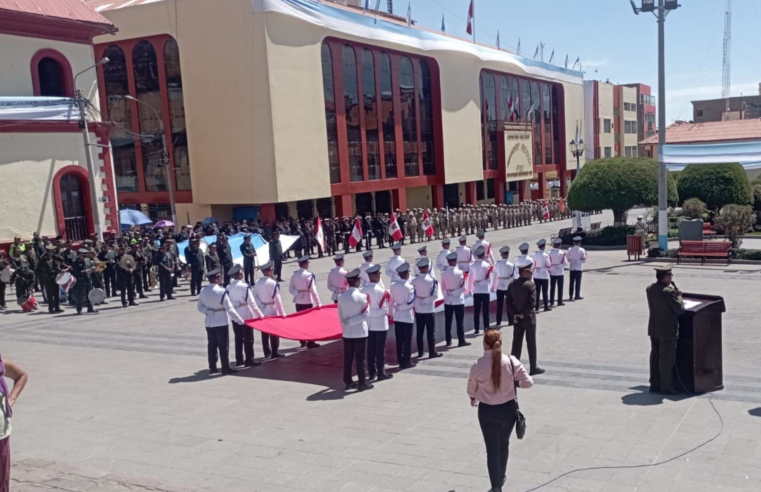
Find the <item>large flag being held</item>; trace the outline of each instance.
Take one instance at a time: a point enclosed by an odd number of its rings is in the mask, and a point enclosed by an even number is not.
[[[363,235],[361,221],[358,217],[355,221],[354,227],[351,234],[349,238],[349,243],[350,247],[354,248],[361,242]]]
[[[388,232],[390,237],[397,241],[401,241],[403,235],[400,227],[394,213],[391,213],[391,219],[389,225]]]

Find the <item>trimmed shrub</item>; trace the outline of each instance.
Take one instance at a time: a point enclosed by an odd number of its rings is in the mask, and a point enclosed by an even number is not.
[[[745,169],[738,163],[727,163],[725,164],[695,164],[689,165],[679,174],[678,183],[678,193],[681,200],[686,200],[692,198],[697,198],[706,203],[708,208],[719,209],[729,204],[748,205],[753,204],[753,194]]]
[[[698,198],[691,198],[684,201],[682,209],[685,217],[689,219],[703,219],[706,212],[706,204]]]
[[[742,242],[742,237],[745,235],[755,222],[756,218],[751,206],[745,205],[730,204],[722,208],[717,221],[724,230],[725,237],[731,241],[733,247],[739,248]]]

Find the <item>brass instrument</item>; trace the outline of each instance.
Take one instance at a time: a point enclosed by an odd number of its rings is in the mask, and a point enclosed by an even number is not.
[[[136,262],[133,256],[128,254],[126,254],[121,257],[120,263],[121,267],[128,270],[132,270],[135,268]]]
[[[97,259],[94,263],[93,272],[96,273],[100,273],[106,270],[108,263],[104,261],[99,261]]]

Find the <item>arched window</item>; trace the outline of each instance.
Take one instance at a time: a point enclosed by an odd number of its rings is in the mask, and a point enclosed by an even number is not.
[[[431,71],[428,62],[424,59],[419,60],[418,81],[418,87],[420,110],[420,118],[423,172],[424,175],[436,175],[434,148],[433,96],[432,98],[431,75]]]
[[[114,171],[117,191],[130,192],[139,191],[139,182],[137,174],[134,137],[128,133],[132,131],[131,102],[123,97],[129,94],[129,90],[126,58],[123,50],[119,46],[111,45],[103,53],[110,61],[102,66],[105,84],[105,93],[109,120],[116,124],[111,133],[111,141]]]
[[[558,110],[559,106],[558,97],[558,87],[553,84],[551,88],[552,94],[552,117],[553,139],[553,143],[554,147],[553,156],[556,162],[561,158],[562,154],[561,140],[560,136],[559,121],[559,115]]]
[[[393,92],[391,62],[387,53],[381,53],[380,64],[380,75],[381,107],[380,116],[382,123],[384,146],[386,177],[388,179],[397,177],[396,142],[395,124],[393,100]]]
[[[419,168],[417,126],[415,86],[415,78],[413,65],[411,61],[408,57],[402,57],[400,63],[400,93],[402,126],[404,149],[405,176],[419,176]]]
[[[364,175],[361,136],[360,113],[356,56],[352,46],[344,45],[342,52],[342,60],[347,138],[349,161],[350,181],[363,181]]]
[[[164,58],[167,90],[168,94],[171,129],[171,140],[174,157],[174,165],[177,190],[191,190],[191,181],[189,164],[183,88],[178,43],[174,38],[169,38],[164,47]]]
[[[375,80],[375,66],[373,53],[369,49],[364,49],[362,53],[362,74],[363,96],[363,104],[365,116],[365,134],[368,168],[368,180],[381,180],[380,163],[379,134],[377,112],[377,94]]]
[[[335,100],[335,94],[332,59],[330,48],[326,43],[323,43],[321,48],[322,68],[325,112],[327,135],[330,182],[331,184],[340,183],[341,179],[340,172],[340,165],[338,149],[338,139]]]
[[[520,119],[519,104],[520,97],[518,87],[518,82],[515,78],[502,76],[500,83],[500,100],[501,111],[498,119],[511,122],[515,122]]]
[[[163,164],[163,149],[161,131],[162,124],[161,119],[162,110],[157,57],[154,47],[150,42],[143,40],[135,45],[132,55],[133,59],[136,97],[141,103],[137,104],[140,134],[145,135],[141,139],[141,144],[146,191],[167,191],[165,168]]]
[[[38,64],[38,71],[40,87],[40,96],[61,97],[66,97],[66,93],[64,75],[63,69],[57,60],[49,57],[41,58]]]
[[[485,131],[484,136],[484,169],[497,170],[497,121],[496,90],[494,76],[489,73],[485,73],[482,77],[484,87],[483,91],[482,112],[484,116]]]
[[[552,145],[552,123],[551,116],[552,112],[550,92],[548,84],[544,83],[541,88],[542,92],[542,102],[544,126],[544,137],[545,159],[545,164],[549,165],[553,164]]]
[[[536,167],[543,164],[542,156],[542,108],[539,84],[536,82],[531,82],[531,101],[534,108],[533,116],[534,132],[534,163]]]

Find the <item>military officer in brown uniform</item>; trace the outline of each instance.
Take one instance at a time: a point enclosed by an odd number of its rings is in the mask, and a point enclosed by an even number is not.
[[[646,290],[649,312],[648,334],[651,340],[650,369],[650,392],[657,392],[663,394],[676,394],[673,385],[673,371],[676,359],[676,351],[678,336],[678,319],[680,314],[684,312],[684,305],[681,292],[672,283],[673,276],[672,265],[656,267],[656,282],[648,286]]]
[[[519,270],[519,277],[509,285],[506,296],[507,311],[509,318],[514,324],[514,330],[512,348],[512,355],[520,360],[522,350],[524,335],[527,343],[530,363],[530,375],[538,375],[546,372],[538,366],[537,355],[536,334],[537,330],[536,317],[533,308],[536,301],[536,287],[532,279],[533,262],[527,259],[515,265]]]

